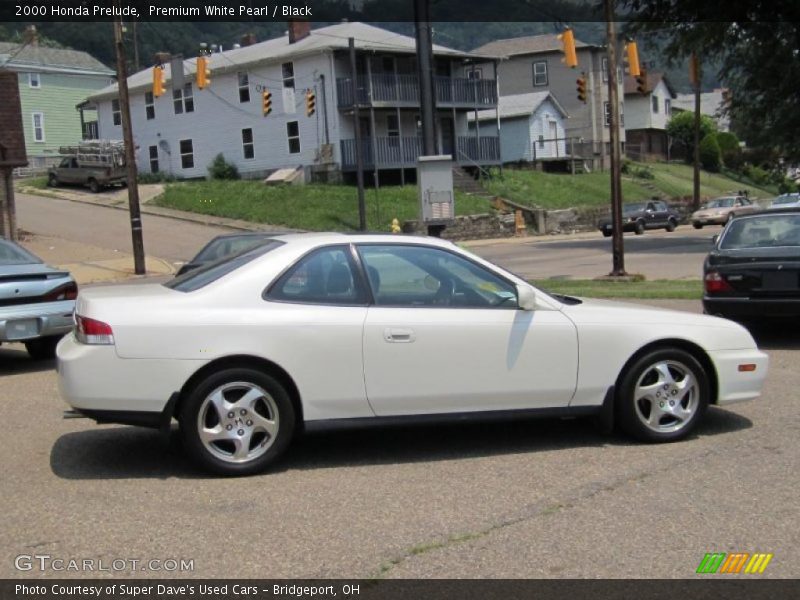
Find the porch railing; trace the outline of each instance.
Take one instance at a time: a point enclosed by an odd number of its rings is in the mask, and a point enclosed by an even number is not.
[[[374,148],[371,138],[361,139],[361,146],[364,165],[365,169],[382,168],[386,169],[397,168],[415,168],[418,158],[422,153],[422,145],[420,137],[394,137],[376,137]],[[455,162],[482,165],[500,163],[500,149],[499,138],[485,136],[478,139],[460,135],[456,140],[457,151],[453,158]],[[356,139],[345,139],[340,141],[342,170],[352,170],[356,169]]]
[[[339,108],[351,108],[355,103],[354,97],[360,106],[419,106],[419,81],[415,75],[376,74],[369,77],[360,74],[357,79],[357,90],[354,96],[351,78],[337,78],[337,96]],[[473,80],[464,78],[442,77],[435,77],[434,83],[437,105],[441,107],[484,108],[493,107],[497,102],[497,97],[495,80]]]

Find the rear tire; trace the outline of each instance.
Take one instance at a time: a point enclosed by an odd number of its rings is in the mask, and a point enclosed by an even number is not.
[[[674,232],[677,227],[677,222],[673,219],[669,219],[667,224],[665,228],[667,232]]]
[[[55,358],[56,354],[56,347],[62,336],[49,336],[24,342],[27,351],[31,358],[38,360],[47,360]]]
[[[216,474],[237,476],[259,473],[276,461],[289,445],[295,429],[295,411],[288,393],[282,385],[271,376],[251,368],[242,367],[226,369],[212,374],[203,380],[191,391],[180,409],[180,429],[186,451],[199,466]]]
[[[98,182],[94,179],[89,179],[88,183],[89,185],[90,191],[95,194],[100,192],[102,188]]]
[[[622,429],[631,436],[646,442],[667,442],[676,441],[687,436],[701,419],[709,403],[710,388],[707,375],[698,360],[686,351],[676,348],[665,348],[652,351],[639,358],[621,374],[616,401],[617,414]]]
[[[48,178],[48,186],[51,187],[57,187],[59,186],[59,182],[58,177],[54,174],[50,174]]]
[[[640,221],[637,221],[635,225],[634,231],[636,235],[640,235],[644,234],[645,230],[645,226],[644,222]]]
[[[692,224],[695,229],[699,229],[698,230],[703,228],[703,224],[702,223],[694,222]]]
[[[611,231],[606,230],[602,230],[602,235],[605,237],[611,237],[612,233]]]

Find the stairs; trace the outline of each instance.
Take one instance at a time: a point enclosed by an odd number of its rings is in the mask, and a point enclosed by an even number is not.
[[[469,173],[459,166],[452,169],[453,175],[453,185],[454,189],[468,195],[486,199],[489,202],[495,197],[490,193]]]

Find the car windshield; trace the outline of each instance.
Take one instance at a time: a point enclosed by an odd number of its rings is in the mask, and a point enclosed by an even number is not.
[[[19,246],[10,242],[4,240],[0,240],[0,265],[40,264],[42,261]]]
[[[646,208],[646,203],[629,203],[623,205],[623,214],[631,213],[641,211]]]
[[[735,198],[718,198],[708,202],[705,208],[728,208],[734,206]]]
[[[776,198],[773,202],[773,204],[785,204],[796,203],[800,202],[800,197],[796,196],[784,195],[786,196],[780,196]]]
[[[743,218],[732,221],[720,240],[719,248],[723,250],[771,247],[800,246],[800,214],[779,214],[777,215],[762,215],[754,217]]]
[[[201,288],[221,278],[257,258],[284,244],[276,240],[271,240],[261,245],[207,264],[176,277],[164,284],[164,286],[177,291],[191,292]]]
[[[214,239],[199,252],[191,262],[200,263],[214,261],[229,255],[236,254],[259,245],[270,239],[270,234],[258,235],[222,236]]]

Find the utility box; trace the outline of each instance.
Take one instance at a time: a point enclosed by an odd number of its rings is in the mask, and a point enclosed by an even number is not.
[[[419,156],[417,166],[418,191],[420,203],[421,221],[427,225],[445,225],[454,221],[455,207],[453,186],[452,159],[451,155],[436,155],[434,156]]]

